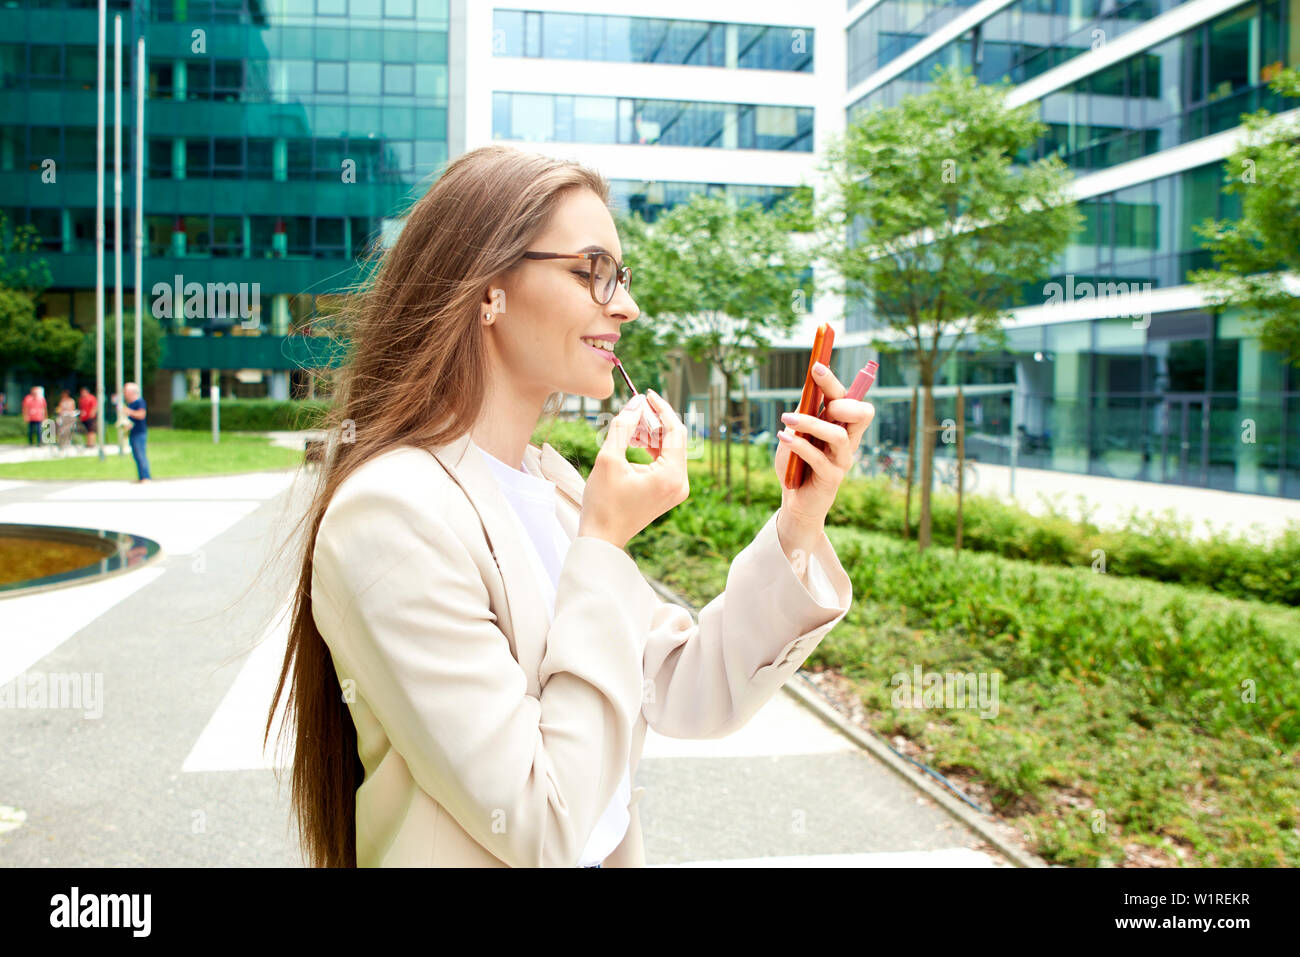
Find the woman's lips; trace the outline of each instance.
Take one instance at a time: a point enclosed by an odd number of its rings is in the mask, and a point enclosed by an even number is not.
[[[592,346],[585,342],[580,342],[583,346],[593,352],[598,354],[603,358],[610,362],[614,362],[615,356],[613,351]]]

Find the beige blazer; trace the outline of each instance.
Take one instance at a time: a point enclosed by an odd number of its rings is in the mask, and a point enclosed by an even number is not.
[[[824,534],[812,557],[826,577],[809,574],[818,598],[801,582],[779,544],[775,513],[730,565],[725,591],[700,610],[698,625],[684,608],[659,598],[626,551],[593,536],[576,537],[585,479],[550,444],[526,449],[526,469],[557,484],[557,517],[572,540],[559,577],[551,621],[505,496],[469,434],[438,448],[395,448],[365,463],[339,487],[324,516],[315,541],[311,592],[314,620],[329,648],[356,730],[365,777],[356,794],[357,866],[574,866],[627,768],[633,786],[627,834],[603,866],[645,866],[635,775],[647,728],[675,738],[718,738],[740,729],[773,696],[851,606],[851,582]]]

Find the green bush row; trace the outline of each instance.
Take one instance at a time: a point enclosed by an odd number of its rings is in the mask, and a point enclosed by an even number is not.
[[[874,728],[883,736],[905,735],[928,750],[927,762],[943,771],[974,772],[995,807],[1019,821],[1037,851],[1055,863],[1091,866],[1125,859],[1130,842],[1144,843],[1171,858],[1174,843],[1193,852],[1189,862],[1227,866],[1293,866],[1300,858],[1300,782],[1293,770],[1300,730],[1300,685],[1294,680],[1300,646],[1300,611],[1166,584],[943,549],[917,554],[914,546],[887,535],[840,527],[828,529],[837,554],[853,584],[854,600],[848,616],[815,651],[810,663],[835,669],[853,681]],[[704,491],[690,510],[676,509],[628,545],[643,569],[702,607],[724,588],[730,562],[770,511],[715,502]],[[893,675],[911,676],[917,665],[925,672],[1000,675],[999,712],[989,720],[973,706],[917,710],[897,705]],[[1098,832],[1094,826],[1098,808],[1111,826]],[[746,517],[732,525],[723,521],[735,509]]]
[[[1121,528],[1105,529],[1058,515],[1034,515],[1019,507],[982,496],[968,496],[963,507],[963,548],[1046,564],[1086,567],[1112,575],[1145,578],[1207,588],[1230,596],[1300,606],[1300,526],[1293,524],[1276,539],[1264,544],[1241,535],[1194,539],[1191,524],[1170,518],[1134,516]],[[827,519],[828,523],[896,535],[902,533],[905,492],[883,480],[854,478],[843,483]],[[584,423],[557,421],[539,427],[533,441],[547,441],[585,473],[589,472],[599,448],[596,430]],[[721,507],[720,488],[703,463],[691,467],[692,496],[689,520],[703,528],[726,524],[733,517]],[[940,492],[932,496],[932,540],[939,545],[952,545],[956,535],[956,496]],[[781,506],[781,489],[771,469],[760,469],[750,474],[751,503],[771,511]],[[733,501],[742,498],[743,470],[733,467]],[[644,450],[634,449],[628,455],[635,461],[650,461]],[[913,530],[919,513],[919,503],[914,496],[912,511]],[[705,491],[719,500],[715,503],[705,502]]]
[[[26,438],[28,431],[27,422],[19,415],[5,415],[0,417],[0,440],[10,440],[18,438]]]
[[[908,543],[845,529],[833,531],[836,553],[853,584],[854,606],[889,609],[910,627],[957,636],[974,670],[998,670],[1008,680],[1031,678],[1056,682],[1069,675],[1093,683],[1120,677],[1146,700],[1132,703],[1136,712],[1155,711],[1213,733],[1238,733],[1241,728],[1289,746],[1300,740],[1300,682],[1295,681],[1300,635],[1285,633],[1296,613],[1261,605],[1231,606],[1217,596],[1072,569],[1048,568],[986,555],[954,556],[951,551],[933,548],[919,555]],[[713,554],[728,561],[750,542],[770,514],[766,509],[711,501],[703,508],[677,509],[636,539],[636,554],[662,563],[667,555]],[[1256,692],[1254,700],[1242,701],[1243,680]]]
[[[1106,530],[1059,515],[1034,515],[1017,506],[979,495],[966,497],[963,510],[963,548],[1046,564],[1087,567],[1113,575],[1140,577],[1208,588],[1229,596],[1300,606],[1300,526],[1293,524],[1266,544],[1242,535],[1194,539],[1192,524],[1165,517],[1133,516],[1124,526]],[[903,527],[905,492],[886,481],[854,477],[842,484],[827,519],[828,524],[899,535]],[[956,499],[951,493],[936,492],[932,499],[932,541],[949,547],[955,539]],[[769,469],[751,476],[751,501],[772,510],[781,506],[780,486]],[[692,493],[718,487],[705,469],[692,473]],[[914,496],[912,508],[913,535],[919,512],[919,500]],[[739,476],[733,476],[733,499],[738,495]]]
[[[314,428],[322,418],[329,405],[328,400],[225,399],[219,402],[219,431],[292,431]],[[181,430],[211,430],[211,400],[176,400],[172,407],[172,427]]]
[[[600,448],[600,432],[589,423],[556,419],[541,422],[534,432],[531,441],[539,446],[544,442],[549,444],[573,464],[584,476],[590,473]],[[650,454],[641,448],[630,448],[627,460],[643,464],[651,462]]]

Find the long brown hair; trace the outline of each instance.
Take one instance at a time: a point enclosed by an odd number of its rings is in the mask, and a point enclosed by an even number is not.
[[[357,749],[356,731],[326,644],[313,622],[311,593],[314,541],[325,511],[339,486],[363,463],[399,445],[430,447],[451,441],[471,430],[482,409],[489,370],[480,318],[491,279],[517,264],[535,237],[545,229],[564,191],[574,188],[592,189],[608,206],[609,184],[601,174],[578,164],[494,144],[467,152],[451,162],[409,213],[396,243],[382,255],[372,246],[376,266],[341,314],[350,353],[339,373],[333,401],[319,426],[329,437],[310,504],[294,529],[307,522],[290,621],[287,651],[267,720],[265,748],[286,683],[290,686],[281,733],[293,724],[295,745],[291,776],[291,801],[305,858],[312,867],[356,867],[355,797],[364,775]],[[543,414],[553,414],[564,393],[552,393]]]

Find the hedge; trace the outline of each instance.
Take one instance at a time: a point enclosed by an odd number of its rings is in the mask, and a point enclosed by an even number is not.
[[[1294,523],[1272,541],[1262,542],[1245,535],[1216,535],[1205,540],[1194,537],[1190,523],[1162,517],[1133,517],[1121,528],[1104,529],[1058,515],[1034,515],[1013,504],[978,495],[966,497],[963,512],[963,548],[1044,564],[1086,567],[1111,575],[1145,578],[1201,587],[1234,597],[1300,606],[1300,526]],[[903,528],[904,492],[883,479],[846,479],[827,518],[828,524],[899,535]],[[546,440],[585,473],[589,471],[598,449],[595,430],[584,423],[555,422]],[[950,493],[936,492],[932,497],[932,542],[951,547],[956,525],[956,499]],[[781,505],[781,489],[771,468],[753,471],[750,483],[751,503],[773,511]],[[703,506],[699,493],[720,491],[706,466],[691,465],[693,509]],[[732,500],[743,501],[743,470],[733,469]],[[913,534],[920,508],[915,497],[912,510]],[[643,450],[632,450],[635,461],[650,461]],[[534,441],[547,432],[545,425],[535,433]]]
[[[219,431],[294,431],[313,428],[322,420],[330,404],[327,400],[226,399],[219,402]],[[176,400],[172,406],[172,428],[182,430],[211,430],[211,400]]]

